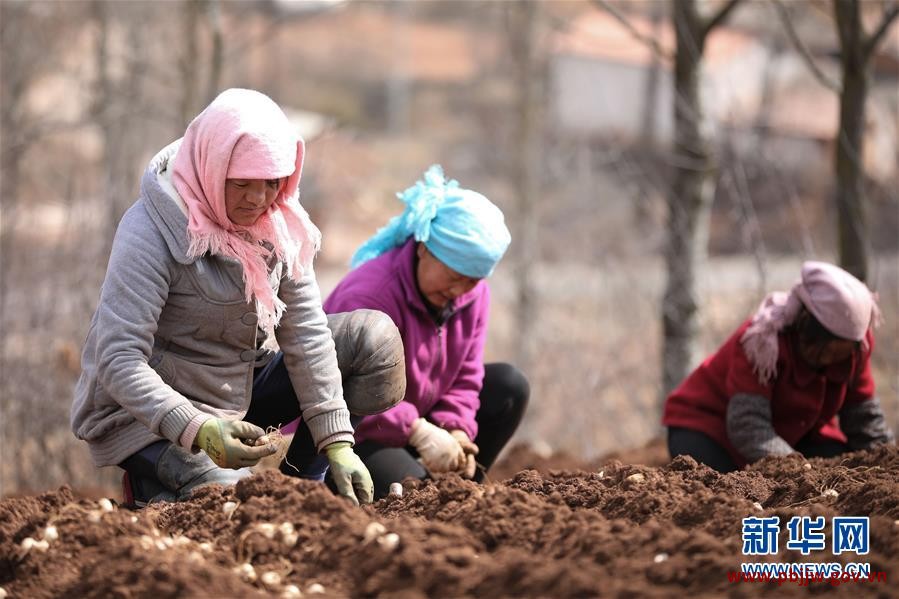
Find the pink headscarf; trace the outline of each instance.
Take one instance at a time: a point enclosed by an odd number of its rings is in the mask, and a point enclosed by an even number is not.
[[[794,322],[803,305],[831,333],[841,338],[861,342],[864,350],[868,350],[866,336],[869,327],[880,325],[880,312],[876,302],[876,296],[859,280],[847,272],[831,264],[820,262],[808,261],[803,264],[800,282],[796,283],[790,292],[773,292],[764,299],[741,338],[741,343],[761,383],[766,384],[775,376],[778,353],[777,333]]]
[[[297,137],[282,110],[265,94],[245,89],[230,89],[223,92],[191,122],[184,136],[173,166],[173,183],[186,204],[188,213],[189,256],[198,257],[206,253],[234,258],[242,264],[246,300],[255,299],[260,325],[269,332],[278,324],[285,306],[272,290],[268,277],[267,259],[272,253],[261,244],[268,241],[279,259],[285,262],[288,276],[297,282],[309,268],[321,242],[321,234],[299,202],[298,188],[304,156],[304,142]],[[227,217],[225,202],[225,183],[227,178],[252,179],[285,179],[276,200],[268,210],[251,226],[236,225]]]

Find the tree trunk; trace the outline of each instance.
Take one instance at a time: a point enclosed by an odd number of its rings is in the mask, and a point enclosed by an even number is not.
[[[867,93],[867,61],[864,51],[864,36],[858,0],[834,0],[834,9],[841,46],[842,86],[840,101],[840,120],[835,152],[836,187],[835,198],[838,218],[839,262],[842,267],[863,281],[867,278],[869,254],[864,202],[863,140],[865,125],[865,105]]]
[[[534,0],[525,0],[510,6],[512,13],[511,39],[516,85],[519,91],[514,141],[515,145],[513,157],[513,179],[518,200],[518,232],[516,239],[518,261],[515,266],[518,298],[517,307],[517,328],[520,336],[518,361],[520,366],[527,372],[533,362],[536,350],[535,335],[535,321],[537,310],[536,285],[534,281],[534,267],[539,261],[537,201],[539,190],[541,120],[540,108],[543,90],[543,70],[537,57],[537,27],[539,16],[539,4]]]
[[[709,214],[714,191],[714,182],[711,177],[713,166],[703,128],[703,115],[699,87],[704,33],[694,0],[676,0],[673,5],[673,19],[676,36],[674,121],[674,179],[670,193],[668,223],[669,231],[668,246],[666,250],[667,282],[662,309],[663,333],[663,398],[686,377],[695,360],[695,338],[698,327],[698,302],[696,294],[696,273],[706,256]]]

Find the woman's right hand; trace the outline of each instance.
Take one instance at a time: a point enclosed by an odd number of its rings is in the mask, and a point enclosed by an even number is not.
[[[253,466],[263,458],[276,453],[277,449],[276,445],[272,443],[257,446],[253,444],[256,440],[265,435],[265,431],[251,423],[243,421],[233,421],[217,418],[211,418],[201,425],[196,437],[195,444],[209,456],[215,464],[223,468],[239,468]]]
[[[433,424],[420,417],[413,423],[409,443],[417,450],[425,467],[432,473],[438,473],[458,471],[462,469],[466,463],[466,455],[458,440],[448,431]]]

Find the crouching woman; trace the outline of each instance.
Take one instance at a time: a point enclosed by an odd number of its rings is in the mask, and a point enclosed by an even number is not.
[[[320,245],[320,234],[299,202],[297,194],[305,150],[280,108],[269,97],[251,90],[231,89],[222,93],[190,124],[184,136],[155,155],[142,178],[139,198],[123,217],[116,233],[98,305],[86,339],[70,422],[77,437],[88,442],[96,466],[121,465],[136,503],[186,498],[198,485],[231,484],[250,473],[249,467],[277,450],[264,431],[301,416],[302,425],[290,444],[281,471],[321,479],[329,466],[340,494],[354,501],[371,502],[372,484],[369,472],[355,453],[351,412],[361,416],[386,410],[403,398],[405,386],[402,344],[396,329],[386,316],[373,311],[325,316],[311,262]],[[358,393],[344,398],[342,379]],[[273,337],[281,351],[265,343]]]
[[[670,456],[687,455],[721,472],[728,472],[765,457],[800,453],[808,457],[831,457],[846,452],[895,441],[875,393],[870,361],[874,346],[873,328],[880,315],[873,295],[863,283],[837,266],[820,262],[807,262],[802,266],[801,279],[789,293],[776,292],[769,295],[752,318],[743,323],[716,353],[708,358],[667,398],[663,421],[667,427]]]

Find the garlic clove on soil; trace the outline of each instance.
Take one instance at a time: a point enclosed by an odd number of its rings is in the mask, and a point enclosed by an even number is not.
[[[630,475],[625,478],[625,482],[628,487],[635,485],[644,483],[646,479],[642,473],[635,473]]]
[[[279,586],[281,582],[281,576],[276,572],[272,571],[268,571],[261,575],[260,580],[263,584],[265,586],[271,590],[275,587]]]
[[[669,557],[667,553],[661,552],[663,553],[656,554],[653,559],[654,563],[661,563],[669,559],[667,558]]]
[[[364,533],[364,541],[367,543],[379,537],[387,532],[386,528],[382,523],[375,521],[371,521],[367,526]]]
[[[240,577],[243,581],[251,583],[255,581],[257,577],[254,567],[248,563],[243,563],[233,568],[233,572]]]
[[[273,539],[277,530],[274,524],[270,523],[260,523],[256,525],[257,530],[267,538],[269,539]]]
[[[401,484],[397,482],[392,482],[389,487],[389,495],[397,497],[402,497],[403,493],[403,488]]]
[[[226,501],[222,506],[222,510],[226,515],[230,515],[235,511],[237,507],[237,503],[233,501]]]
[[[811,464],[807,462],[803,464],[803,469],[806,470],[811,470],[812,468]]]
[[[296,597],[302,597],[302,593],[296,585],[290,584],[285,586],[280,596],[286,599]]]
[[[834,489],[827,489],[822,492],[822,497],[832,498],[836,499],[835,498],[839,497],[839,493]]]
[[[311,583],[307,588],[306,592],[309,594],[325,594],[325,588],[321,584],[317,583]]]
[[[387,551],[392,551],[396,549],[399,543],[400,539],[399,535],[395,533],[387,533],[377,539],[378,545]]]
[[[762,505],[758,502],[753,502],[753,506],[756,510],[761,511],[765,510],[764,509]]]
[[[52,525],[46,527],[43,534],[43,538],[48,541],[54,541],[58,540],[59,536],[58,531],[56,527]]]
[[[112,502],[107,498],[101,498],[98,502],[99,507],[101,511],[106,512],[111,512],[114,508]]]
[[[31,537],[26,537],[21,541],[20,546],[23,550],[27,552],[34,548],[36,540]]]

